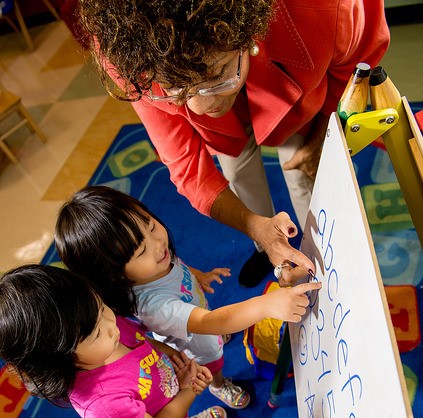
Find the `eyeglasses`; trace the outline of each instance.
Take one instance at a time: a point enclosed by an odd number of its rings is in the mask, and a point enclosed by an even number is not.
[[[168,102],[179,103],[184,102],[188,100],[197,95],[204,96],[210,96],[220,94],[233,89],[239,84],[241,75],[242,67],[242,59],[243,51],[240,49],[238,59],[238,67],[237,71],[236,76],[229,79],[217,85],[211,87],[198,89],[195,93],[190,93],[183,95],[180,94],[184,89],[180,88],[168,90],[171,95],[163,96],[158,96],[153,94],[152,89],[146,97],[153,101]]]

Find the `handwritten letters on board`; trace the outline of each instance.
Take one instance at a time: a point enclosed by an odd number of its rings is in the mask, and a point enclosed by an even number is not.
[[[290,333],[299,416],[310,418],[409,417],[411,409],[405,391],[405,385],[381,279],[365,214],[349,155],[336,118],[332,115],[324,145],[304,234],[301,250],[316,264],[316,277],[308,279],[322,281],[322,290],[309,294],[309,311],[298,324],[290,324]]]

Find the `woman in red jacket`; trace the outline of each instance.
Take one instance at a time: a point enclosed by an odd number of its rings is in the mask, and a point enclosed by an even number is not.
[[[277,264],[289,265],[283,272],[280,283],[292,281],[315,267],[305,255],[291,247],[288,240],[297,234],[297,228],[285,211],[275,215],[260,155],[260,144],[276,147],[299,225],[304,226],[322,143],[330,114],[334,111],[350,76],[358,62],[366,62],[372,66],[377,65],[389,44],[389,33],[384,16],[383,0],[321,0],[310,2],[298,0],[179,0],[173,1],[151,0],[81,0],[81,14],[84,26],[94,41],[92,49],[103,81],[110,75],[123,91],[122,99],[131,100],[162,160],[169,168],[172,180],[181,194],[185,195],[198,211],[247,234],[256,243],[256,250],[242,268],[239,278],[241,286],[256,286]],[[212,155],[217,155],[223,174],[216,167]]]

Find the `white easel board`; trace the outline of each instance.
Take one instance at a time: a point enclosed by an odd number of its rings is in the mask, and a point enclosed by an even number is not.
[[[387,303],[367,219],[349,154],[338,118],[334,112],[330,120],[315,183],[301,249],[316,265],[316,279],[322,282],[322,289],[309,295],[310,303],[307,313],[299,324],[289,324],[299,417],[318,418],[380,418],[395,418],[412,417],[404,376]]]

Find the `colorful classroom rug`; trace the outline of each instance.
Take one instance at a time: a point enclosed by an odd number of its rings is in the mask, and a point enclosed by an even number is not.
[[[90,180],[90,184],[104,184],[128,193],[142,201],[169,226],[173,234],[180,257],[189,265],[207,271],[215,267],[231,267],[232,277],[225,279],[223,285],[215,287],[215,294],[208,297],[212,308],[240,301],[262,293],[266,285],[266,280],[254,289],[241,288],[238,284],[237,277],[242,264],[253,251],[253,243],[242,234],[197,213],[183,196],[179,195],[170,180],[168,170],[159,160],[145,130],[142,125],[128,125],[123,127]],[[415,417],[423,417],[423,354],[420,319],[423,307],[423,255],[416,233],[413,228],[386,152],[374,146],[368,146],[354,157],[353,161],[370,224],[383,280],[387,288],[387,296]],[[272,381],[257,377],[254,366],[247,361],[242,333],[237,333],[225,347],[225,359],[224,374],[231,377],[250,391],[253,400],[248,408],[240,411],[228,410],[228,417],[274,417],[293,418],[298,416],[294,378],[286,380],[281,408],[273,410],[267,406]],[[0,373],[0,417],[5,418],[74,418],[78,416],[72,409],[62,409],[51,405],[45,401],[32,397],[13,379],[6,373]],[[263,157],[276,209],[293,213],[275,153],[271,149],[263,148]],[[198,397],[191,409],[191,414],[220,402],[207,392]],[[41,263],[57,265],[60,261],[52,245]],[[300,238],[292,240],[292,244],[299,248]],[[422,104],[412,106],[414,111],[422,109]],[[270,274],[267,280],[275,280]]]

